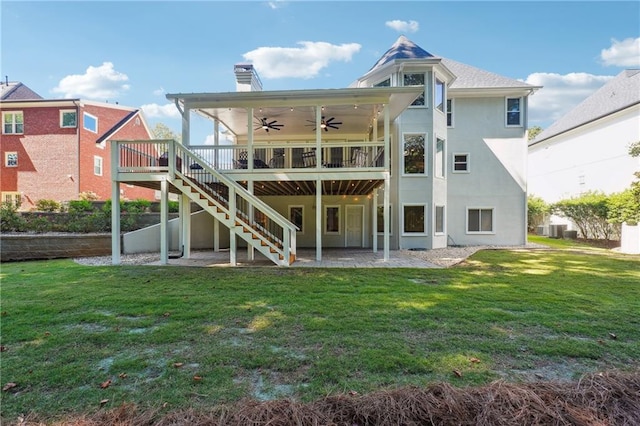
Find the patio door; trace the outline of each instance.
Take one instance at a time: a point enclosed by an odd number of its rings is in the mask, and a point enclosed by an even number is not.
[[[363,226],[364,206],[360,205],[346,205],[346,247],[363,247]]]

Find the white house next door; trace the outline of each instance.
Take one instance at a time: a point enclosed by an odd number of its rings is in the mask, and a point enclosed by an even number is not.
[[[360,205],[346,205],[346,247],[363,247],[363,226],[364,206]]]

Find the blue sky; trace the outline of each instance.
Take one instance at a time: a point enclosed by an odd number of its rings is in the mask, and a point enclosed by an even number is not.
[[[640,1],[571,1],[567,2],[469,1],[157,1],[66,1],[4,1],[0,3],[1,23],[1,77],[24,83],[45,98],[83,98],[142,108],[151,126],[162,121],[178,133],[180,124],[175,107],[167,102],[165,93],[218,92],[235,91],[234,63],[252,62],[258,71],[265,90],[336,88],[346,87],[366,72],[402,34],[430,53],[544,87],[531,98],[531,125],[545,128],[625,68],[640,68]]]

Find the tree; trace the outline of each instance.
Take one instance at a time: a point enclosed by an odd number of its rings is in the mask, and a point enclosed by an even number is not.
[[[546,216],[551,212],[551,207],[541,198],[534,195],[529,195],[527,204],[528,210],[528,231],[533,232],[537,226],[541,225],[544,223]]]
[[[180,143],[182,140],[182,136],[175,133],[166,125],[164,123],[158,122],[151,131],[156,139],[172,139]]]
[[[534,126],[528,129],[528,139],[529,141],[533,140],[536,136],[542,132],[544,130],[539,126]]]

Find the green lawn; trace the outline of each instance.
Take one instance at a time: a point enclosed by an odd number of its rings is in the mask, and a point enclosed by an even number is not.
[[[2,392],[2,420],[13,421],[21,414],[34,413],[46,418],[77,412],[90,412],[128,402],[169,411],[187,407],[200,408],[237,401],[246,397],[257,399],[292,398],[303,401],[351,391],[366,393],[386,388],[446,381],[458,386],[485,384],[494,380],[572,380],[596,370],[640,370],[640,256],[627,256],[565,242],[552,242],[563,246],[548,250],[492,250],[478,252],[465,263],[452,269],[197,268],[157,266],[81,266],[69,260],[1,264],[1,387],[14,382],[16,386]],[[531,237],[532,241],[547,243],[546,239]]]

